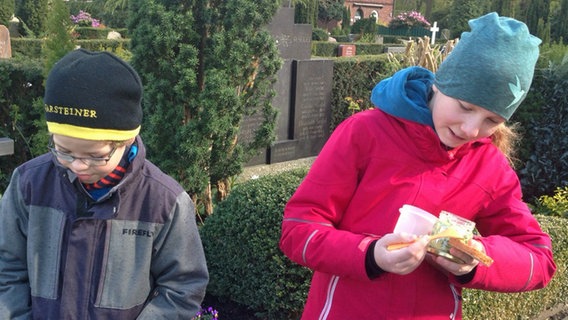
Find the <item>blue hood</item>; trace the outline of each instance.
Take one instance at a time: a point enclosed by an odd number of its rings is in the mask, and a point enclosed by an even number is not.
[[[393,116],[402,118],[427,125],[434,128],[431,111],[428,107],[428,103],[434,78],[434,74],[427,69],[420,67],[408,67],[397,72],[391,77],[380,81],[373,89],[371,95],[371,101],[376,107]]]

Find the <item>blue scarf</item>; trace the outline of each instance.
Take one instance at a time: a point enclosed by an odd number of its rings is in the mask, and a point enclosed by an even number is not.
[[[431,111],[428,107],[428,103],[431,95],[431,89],[434,79],[434,74],[427,69],[420,67],[408,67],[397,72],[391,77],[380,81],[373,89],[371,95],[371,101],[376,107],[393,116],[402,118],[434,127]]]

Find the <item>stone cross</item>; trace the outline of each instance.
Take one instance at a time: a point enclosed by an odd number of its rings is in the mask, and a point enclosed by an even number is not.
[[[3,59],[10,58],[12,57],[11,52],[10,35],[9,30],[6,26],[2,25],[0,25],[0,58]]]
[[[430,29],[430,30],[432,33],[431,41],[431,45],[433,45],[435,44],[436,34],[439,30],[439,28],[437,26],[437,22],[434,22],[433,26]]]

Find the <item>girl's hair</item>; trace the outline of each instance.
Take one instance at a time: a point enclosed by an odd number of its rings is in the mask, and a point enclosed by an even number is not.
[[[502,123],[498,128],[492,136],[492,142],[498,149],[502,151],[513,167],[517,159],[516,159],[515,155],[516,151],[516,147],[519,141],[520,137],[517,131],[518,123],[508,124]]]

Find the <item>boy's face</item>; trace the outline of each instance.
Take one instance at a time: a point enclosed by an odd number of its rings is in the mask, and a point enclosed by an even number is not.
[[[496,131],[499,126],[505,122],[505,119],[495,113],[483,108],[445,95],[433,86],[434,95],[428,104],[432,112],[433,120],[435,129],[442,143],[448,147],[454,148],[469,142],[490,136]]]
[[[96,182],[106,176],[114,170],[120,161],[125,150],[125,146],[115,146],[112,142],[106,141],[99,141],[79,139],[57,134],[53,134],[53,147],[60,156],[56,157],[59,162],[65,167],[74,172],[80,181],[87,184]],[[65,159],[67,155],[78,158],[74,160]]]

